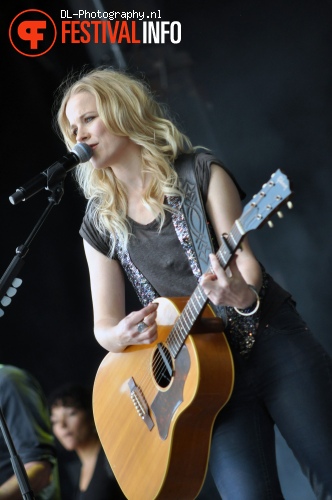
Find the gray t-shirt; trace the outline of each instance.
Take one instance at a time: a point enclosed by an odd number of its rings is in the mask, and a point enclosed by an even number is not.
[[[187,257],[175,232],[171,213],[166,211],[166,220],[160,232],[158,220],[146,225],[140,224],[130,219],[133,234],[130,240],[128,249],[131,259],[136,266],[152,285],[160,296],[169,297],[189,296],[197,284],[197,280],[193,274]]]
[[[135,265],[151,284],[159,295],[167,297],[188,296],[192,293],[197,284],[197,279],[193,274],[186,254],[183,249],[175,231],[171,213],[167,211],[164,225],[159,232],[157,219],[145,226],[129,218],[132,231],[128,247],[128,252],[132,261]],[[196,171],[203,202],[206,200],[210,178],[211,164],[213,163],[223,167],[221,161],[209,153],[202,152],[197,155],[196,166]],[[94,226],[88,211],[84,217],[80,232],[81,236],[91,245],[103,254],[108,255],[110,250],[109,237],[100,234]],[[236,183],[241,197],[245,195]]]

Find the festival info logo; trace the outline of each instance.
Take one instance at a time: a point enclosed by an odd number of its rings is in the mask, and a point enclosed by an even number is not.
[[[32,9],[20,12],[13,20],[9,29],[9,37],[12,45],[16,51],[25,56],[30,57],[38,57],[48,52],[53,46],[56,40],[57,32],[55,24],[51,17],[43,11]]]

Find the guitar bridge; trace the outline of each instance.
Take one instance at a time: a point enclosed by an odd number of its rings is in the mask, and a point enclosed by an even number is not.
[[[142,419],[150,431],[155,426],[149,414],[148,405],[141,389],[141,388],[137,386],[133,378],[131,378],[128,383],[130,391],[130,396],[135,408],[136,408],[138,414]]]

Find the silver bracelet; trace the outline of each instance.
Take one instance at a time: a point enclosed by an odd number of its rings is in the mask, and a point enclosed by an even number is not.
[[[245,308],[244,310],[239,310],[238,308],[234,307],[234,309],[239,315],[246,316],[250,316],[256,313],[259,308],[260,304],[260,298],[258,293],[256,289],[253,285],[248,285],[249,288],[255,293],[256,297],[256,304],[255,308],[251,311],[247,312],[244,312],[244,311],[249,308]]]

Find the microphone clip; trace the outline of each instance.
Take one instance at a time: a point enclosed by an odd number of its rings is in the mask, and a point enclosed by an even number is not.
[[[47,181],[45,189],[51,192],[51,194],[47,200],[52,201],[56,204],[59,204],[61,200],[64,193],[64,186],[63,184],[67,174],[67,171],[61,163],[55,163],[47,169],[46,173],[47,175]]]

